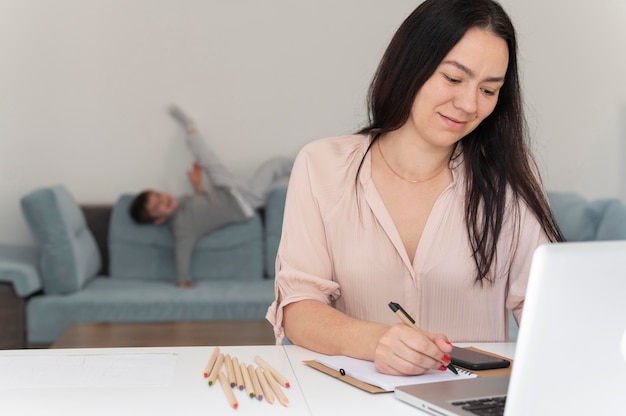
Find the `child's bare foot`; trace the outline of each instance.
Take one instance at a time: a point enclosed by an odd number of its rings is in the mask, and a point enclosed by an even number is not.
[[[196,286],[193,283],[189,282],[179,282],[178,285],[179,287],[184,288],[192,288]]]

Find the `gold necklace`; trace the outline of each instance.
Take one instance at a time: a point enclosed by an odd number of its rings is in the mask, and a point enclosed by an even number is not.
[[[390,165],[387,161],[384,155],[380,146],[380,141],[377,142],[377,147],[383,161],[389,170],[395,175],[401,179],[405,181],[410,183],[415,184],[426,182],[431,180],[438,176],[446,168],[446,164],[443,165],[441,169],[439,169],[436,173],[429,177],[425,179],[421,180],[413,180],[406,178],[395,171]]]

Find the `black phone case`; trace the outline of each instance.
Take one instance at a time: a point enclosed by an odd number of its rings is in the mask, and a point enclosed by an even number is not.
[[[510,365],[510,361],[496,357],[491,356],[484,354],[483,355],[490,360],[483,362],[471,362],[458,357],[451,356],[451,363],[456,366],[462,367],[471,370],[484,370],[504,368],[508,368]]]

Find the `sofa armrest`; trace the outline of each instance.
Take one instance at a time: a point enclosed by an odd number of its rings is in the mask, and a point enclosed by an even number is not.
[[[4,282],[12,284],[15,294],[21,298],[25,298],[41,290],[43,286],[39,271],[39,250],[35,247],[0,245],[0,282]]]

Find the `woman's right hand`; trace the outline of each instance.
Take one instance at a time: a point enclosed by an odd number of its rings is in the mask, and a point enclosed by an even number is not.
[[[422,374],[431,369],[445,371],[450,361],[450,353],[453,347],[444,334],[432,334],[418,331],[404,324],[399,323],[389,328],[380,339],[376,348],[374,362],[376,370],[382,373],[396,375],[417,375]]]

